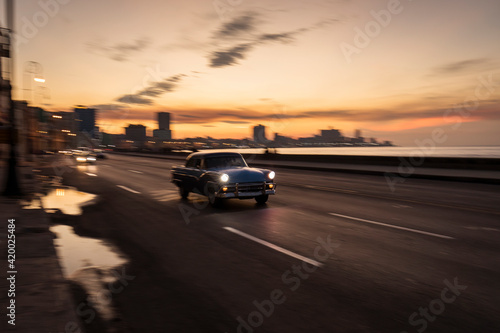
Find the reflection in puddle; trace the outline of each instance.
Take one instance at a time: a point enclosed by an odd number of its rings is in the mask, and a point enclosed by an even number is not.
[[[79,236],[74,233],[73,228],[65,225],[56,225],[49,229],[57,235],[54,241],[60,264],[62,268],[64,276],[73,280],[82,285],[94,307],[105,320],[109,321],[114,319],[116,315],[112,305],[109,288],[121,275],[115,269],[119,266],[127,262],[123,255],[119,255],[112,247],[101,240]]]
[[[77,165],[76,168],[81,172],[97,173],[98,169],[97,166],[93,165]]]
[[[97,266],[104,269],[119,266],[127,262],[113,248],[101,240],[79,236],[74,233],[73,228],[65,225],[57,225],[50,228],[51,231],[55,233],[57,237],[54,241],[60,260],[64,275],[68,277],[81,268]]]
[[[82,211],[82,207],[95,203],[97,195],[79,191],[71,187],[57,187],[49,190],[47,194],[39,195],[30,202],[24,209],[39,209],[43,207],[48,213],[52,213],[58,210],[67,215],[81,215]]]

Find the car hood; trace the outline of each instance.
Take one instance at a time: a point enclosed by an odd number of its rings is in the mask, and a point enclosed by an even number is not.
[[[245,167],[241,168],[233,168],[218,170],[218,173],[222,174],[226,173],[229,177],[228,183],[254,182],[262,182],[267,180],[267,170],[260,169],[254,168]]]

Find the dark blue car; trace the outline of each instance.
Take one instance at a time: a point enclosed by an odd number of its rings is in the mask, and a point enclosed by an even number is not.
[[[222,153],[198,152],[188,156],[186,160],[185,166],[172,167],[172,182],[179,187],[180,194],[182,198],[187,198],[190,192],[201,194],[208,197],[210,203],[214,206],[220,204],[223,199],[235,198],[242,199],[250,199],[254,198],[260,204],[267,202],[269,195],[274,195],[276,190],[275,177],[275,172],[270,170],[249,167],[241,154],[237,153]]]

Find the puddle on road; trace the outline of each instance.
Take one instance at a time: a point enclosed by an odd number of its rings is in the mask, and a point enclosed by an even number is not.
[[[54,244],[62,271],[65,278],[76,282],[85,290],[87,301],[99,314],[102,319],[109,323],[115,321],[119,316],[112,303],[112,293],[116,291],[116,283],[121,279],[123,267],[128,261],[114,246],[102,240],[77,235],[72,227],[65,225],[54,225],[49,228],[56,236]],[[34,195],[31,200],[22,202],[23,209],[43,209],[49,213],[55,213],[59,211],[64,215],[82,215],[82,207],[96,203],[98,196],[94,194],[79,191],[73,187],[63,185],[61,177],[40,176],[41,186],[41,192]],[[108,325],[107,332],[112,332],[112,325]]]
[[[124,256],[117,251],[114,247],[101,240],[86,237],[82,237],[75,234],[72,227],[64,225],[51,226],[50,230],[58,236],[54,240],[55,247],[64,276],[68,279],[74,280],[84,288],[88,296],[88,299],[105,321],[111,321],[115,319],[117,315],[113,307],[110,288],[120,278],[120,271],[116,269],[127,262]]]
[[[39,209],[43,207],[48,213],[53,213],[59,210],[64,214],[69,215],[82,215],[82,207],[95,203],[98,195],[79,191],[74,188],[70,187],[59,186],[51,189],[45,194],[38,194],[22,208],[27,209]]]
[[[92,238],[82,237],[75,234],[72,227],[64,225],[57,225],[50,228],[51,231],[55,233],[57,237],[54,241],[60,260],[64,275],[69,278],[77,271],[83,268],[96,267],[106,270],[126,263],[124,256],[119,254],[114,248],[101,240]]]

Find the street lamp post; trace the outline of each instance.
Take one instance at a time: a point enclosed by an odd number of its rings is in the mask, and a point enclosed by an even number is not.
[[[34,99],[33,101],[34,105],[38,105],[42,106],[51,105],[43,102],[46,100],[49,102],[51,97],[50,93],[50,89],[44,86],[38,86],[34,91]]]
[[[36,103],[35,102],[35,95],[33,87],[33,82],[43,83],[46,81],[43,77],[43,68],[41,64],[37,62],[33,61],[26,61],[24,67],[24,80],[23,85],[24,95],[24,99],[32,104]]]

